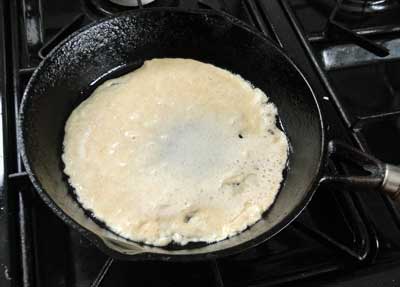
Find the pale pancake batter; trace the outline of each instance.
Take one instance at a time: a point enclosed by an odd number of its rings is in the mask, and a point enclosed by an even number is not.
[[[103,221],[114,231],[124,237],[149,244],[163,246],[173,241],[182,245],[192,241],[215,242],[236,234],[260,219],[263,212],[271,206],[279,189],[288,154],[288,143],[285,135],[276,125],[277,110],[262,91],[256,88],[239,76],[209,64],[189,59],[154,59],[146,62],[142,67],[121,77],[107,81],[96,89],[93,94],[73,111],[66,124],[65,131],[63,160],[65,164],[65,171],[83,206],[92,211],[97,218]]]

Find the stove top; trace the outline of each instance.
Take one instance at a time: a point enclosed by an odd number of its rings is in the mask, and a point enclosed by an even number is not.
[[[120,11],[170,6],[191,9],[218,9],[231,14],[248,23],[281,46],[304,72],[320,100],[327,125],[328,137],[348,142],[389,163],[400,164],[400,85],[398,79],[400,68],[400,16],[396,1],[383,1],[391,7],[371,11],[369,4],[382,1],[238,0],[233,1],[223,0],[156,0],[147,5],[138,0],[139,7],[120,6],[107,0],[78,0],[62,1],[40,0],[0,1],[0,86],[1,100],[0,175],[0,286],[126,286],[130,285],[203,286],[273,286],[284,284],[295,286],[329,283],[333,286],[351,285],[398,286],[400,278],[400,249],[400,212],[387,197],[376,192],[333,186],[319,188],[311,203],[299,218],[275,237],[257,247],[236,255],[217,260],[188,263],[156,262],[125,262],[112,259],[102,253],[85,238],[58,219],[37,196],[25,173],[19,157],[16,142],[16,124],[18,107],[25,86],[37,65],[54,46],[74,31],[92,22]],[[346,167],[330,162],[327,169],[346,171]],[[362,6],[359,2],[371,2]]]

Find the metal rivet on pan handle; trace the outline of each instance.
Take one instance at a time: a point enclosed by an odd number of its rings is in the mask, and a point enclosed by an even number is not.
[[[390,164],[386,164],[385,167],[385,176],[382,185],[382,190],[386,192],[396,203],[400,205],[400,167],[395,166]]]

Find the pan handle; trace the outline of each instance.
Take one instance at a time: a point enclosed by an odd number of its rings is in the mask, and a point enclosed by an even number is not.
[[[382,162],[376,158],[357,149],[345,143],[337,141],[330,141],[328,145],[328,157],[334,161],[337,162],[350,164],[358,169],[363,171],[365,175],[351,175],[329,174],[322,177],[319,183],[327,184],[334,183],[338,183],[346,185],[363,187],[378,190],[385,193],[400,207],[400,167]]]

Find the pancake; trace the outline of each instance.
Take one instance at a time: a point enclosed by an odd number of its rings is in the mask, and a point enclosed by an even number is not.
[[[215,242],[237,234],[260,219],[264,211],[272,205],[279,190],[288,156],[288,142],[286,136],[277,126],[277,109],[260,89],[254,87],[238,75],[212,65],[189,59],[164,58],[146,61],[142,67],[121,77],[106,81],[72,112],[65,126],[64,149],[62,157],[70,185],[75,189],[78,200],[84,208],[90,210],[113,231],[126,238],[152,245],[163,246],[173,242],[183,245],[189,242]]]

